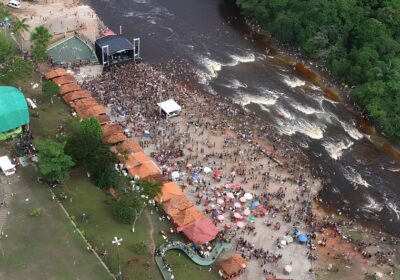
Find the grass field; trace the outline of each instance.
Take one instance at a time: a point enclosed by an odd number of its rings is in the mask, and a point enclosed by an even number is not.
[[[66,194],[68,198],[62,202],[70,215],[75,217],[75,221],[95,249],[99,252],[107,251],[108,255],[104,260],[114,273],[117,274],[118,270],[117,251],[115,246],[110,243],[115,236],[124,239],[120,248],[120,260],[122,273],[125,279],[161,279],[156,266],[152,264],[152,257],[148,248],[150,243],[149,226],[145,214],[137,221],[135,234],[131,232],[131,226],[117,222],[112,218],[109,206],[104,202],[109,198],[106,194],[91,183],[82,172],[74,171],[69,181],[63,187],[55,188],[58,195],[62,193]],[[84,212],[87,218],[87,222],[81,217]],[[141,246],[141,242],[145,243],[145,247]]]
[[[10,178],[12,185],[12,191],[16,193],[10,206],[10,212],[4,230],[8,237],[0,240],[1,247],[0,262],[0,279],[14,280],[27,279],[55,279],[59,280],[68,279],[111,279],[110,275],[91,252],[87,251],[85,244],[63,212],[58,204],[52,200],[48,189],[37,182],[36,171],[31,167],[19,168],[17,174]],[[32,209],[40,206],[42,210],[41,216],[33,218],[29,215]],[[30,201],[25,201],[26,197]]]

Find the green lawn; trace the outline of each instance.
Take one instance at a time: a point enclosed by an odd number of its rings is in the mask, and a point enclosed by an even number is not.
[[[55,188],[57,194],[65,193],[69,198],[62,202],[70,215],[75,217],[76,223],[83,231],[90,242],[97,251],[101,252],[108,251],[108,256],[104,260],[114,273],[118,273],[117,249],[111,242],[114,236],[124,239],[120,248],[121,267],[124,279],[162,279],[155,265],[152,264],[152,257],[148,248],[150,243],[149,226],[145,214],[137,221],[135,234],[131,232],[131,226],[117,222],[112,218],[109,206],[104,202],[109,198],[104,192],[93,185],[82,172],[74,171],[71,175],[71,179],[62,187]],[[137,249],[140,242],[144,242],[147,248],[140,250]],[[87,224],[81,217],[84,212],[88,216],[88,220]],[[146,267],[149,260],[150,268]]]
[[[16,193],[10,206],[10,212],[4,230],[8,237],[0,240],[1,249],[0,260],[0,279],[14,280],[27,279],[58,279],[111,279],[110,275],[91,252],[87,251],[85,244],[63,212],[57,203],[51,199],[49,190],[43,185],[37,183],[35,170],[31,167],[20,168],[14,178],[9,179],[12,183],[12,191]],[[38,217],[30,217],[29,212],[39,206],[42,210],[42,215]],[[24,200],[28,198],[28,203]]]

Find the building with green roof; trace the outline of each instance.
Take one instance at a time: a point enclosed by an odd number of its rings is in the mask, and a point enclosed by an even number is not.
[[[14,87],[8,86],[0,86],[0,140],[8,139],[18,134],[22,131],[21,127],[25,125],[29,124],[29,113],[27,103],[24,95],[21,91]]]

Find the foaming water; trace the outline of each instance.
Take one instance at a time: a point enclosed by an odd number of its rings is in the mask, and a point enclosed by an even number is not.
[[[320,113],[323,111],[316,110],[316,109],[309,106],[294,102],[291,102],[290,105],[297,110],[307,115],[311,115],[316,113]]]
[[[262,89],[261,93],[263,94],[261,95],[257,95],[247,94],[241,91],[238,92],[239,94],[238,98],[236,99],[237,103],[242,104],[240,105],[245,106],[251,103],[253,103],[266,106],[270,106],[275,104],[279,98],[283,93],[266,89]]]
[[[336,160],[337,160],[342,156],[343,152],[351,147],[351,146],[355,143],[350,140],[346,138],[339,140],[339,141],[335,139],[331,138],[324,140],[322,144],[330,156],[332,158]]]
[[[363,186],[367,188],[371,187],[371,185],[364,179],[362,177],[354,168],[350,166],[345,166],[347,167],[341,167],[343,174],[347,180],[351,182],[356,189],[359,187],[357,186]]]
[[[285,75],[281,75],[284,77],[283,82],[290,87],[293,88],[304,86],[306,83],[307,82],[296,77],[290,77]]]
[[[277,127],[279,131],[283,134],[288,135],[293,135],[297,133],[297,132],[305,135],[313,139],[321,139],[324,137],[324,133],[323,128],[322,128],[317,125],[313,123],[307,122],[307,120],[303,119],[286,120],[278,119],[277,122]]]
[[[236,66],[241,63],[247,63],[254,62],[256,59],[255,55],[252,53],[248,53],[248,54],[241,56],[242,55],[233,54],[229,55],[232,60],[233,61],[225,65],[228,66],[232,67]]]
[[[204,70],[197,69],[197,73],[199,82],[204,85],[209,85],[210,81],[218,77],[218,72],[220,72],[223,67],[234,67],[242,63],[249,63],[255,61],[255,55],[251,53],[243,56],[235,54],[230,54],[229,56],[232,61],[225,63],[212,59],[208,56],[202,55],[198,56],[197,60],[199,64]]]
[[[233,79],[229,81],[231,83],[229,84],[224,85],[225,87],[235,89],[243,88],[247,88],[248,87],[247,84],[243,83],[236,79]]]
[[[355,126],[343,121],[339,120],[338,120],[343,128],[349,136],[355,140],[359,140],[363,138],[363,135]]]
[[[198,59],[198,63],[203,66],[204,70],[197,69],[197,73],[198,79],[201,84],[208,85],[210,81],[218,76],[218,72],[221,71],[223,64],[206,56],[199,56]]]
[[[397,218],[397,222],[398,221],[400,220],[400,211],[399,207],[395,203],[391,201],[387,201],[386,203],[386,207],[392,212],[394,213]]]
[[[369,202],[362,207],[365,211],[372,212],[378,212],[382,211],[384,206],[382,203],[378,203],[374,198],[367,194],[365,196],[368,201]]]

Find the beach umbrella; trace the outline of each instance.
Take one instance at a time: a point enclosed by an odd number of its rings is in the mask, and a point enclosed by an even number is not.
[[[308,239],[306,234],[299,234],[297,237],[299,243],[306,243]]]
[[[240,184],[236,183],[232,183],[234,184],[230,184],[230,188],[235,189],[233,190],[237,190],[241,188]]]
[[[234,194],[230,192],[229,191],[226,195],[227,198],[232,199],[234,198]]]
[[[215,209],[212,213],[212,217],[215,217],[219,215],[220,213],[216,210]]]
[[[292,266],[290,265],[286,265],[284,268],[285,272],[288,274],[290,274],[292,271]]]
[[[214,177],[221,177],[222,175],[222,174],[221,170],[216,170],[214,173]]]
[[[219,215],[216,217],[218,221],[224,221],[225,219],[224,215]]]
[[[280,239],[280,244],[284,246],[288,245],[287,244],[286,240],[282,239],[281,241]]]
[[[260,202],[257,200],[252,202],[252,207],[254,207],[254,208],[260,205]]]
[[[211,168],[207,167],[203,167],[203,172],[207,174],[211,172],[212,171]]]
[[[252,200],[253,199],[253,195],[250,193],[245,193],[244,196],[245,199],[248,200]]]
[[[221,205],[224,204],[224,200],[220,198],[218,198],[217,201],[217,203]]]
[[[191,176],[193,181],[197,181],[199,178],[199,174],[197,173],[192,173]]]
[[[239,201],[243,203],[246,202],[246,198],[245,197],[241,197],[240,196]]]
[[[253,213],[251,213],[249,219],[251,222],[255,221],[255,217],[254,217]]]
[[[236,211],[233,216],[234,216],[234,218],[239,219],[243,218],[241,217],[243,216],[238,213]]]
[[[292,243],[294,241],[292,237],[288,235],[284,236],[283,238],[287,243],[288,244]]]
[[[241,221],[237,222],[236,225],[240,228],[241,228],[245,227],[245,223]]]
[[[244,217],[245,216],[249,216],[251,212],[249,209],[245,209],[243,212]]]
[[[180,177],[180,173],[177,171],[175,171],[171,173],[171,177],[174,179],[176,179]]]
[[[235,208],[241,208],[241,204],[239,202],[235,202],[234,205]]]

